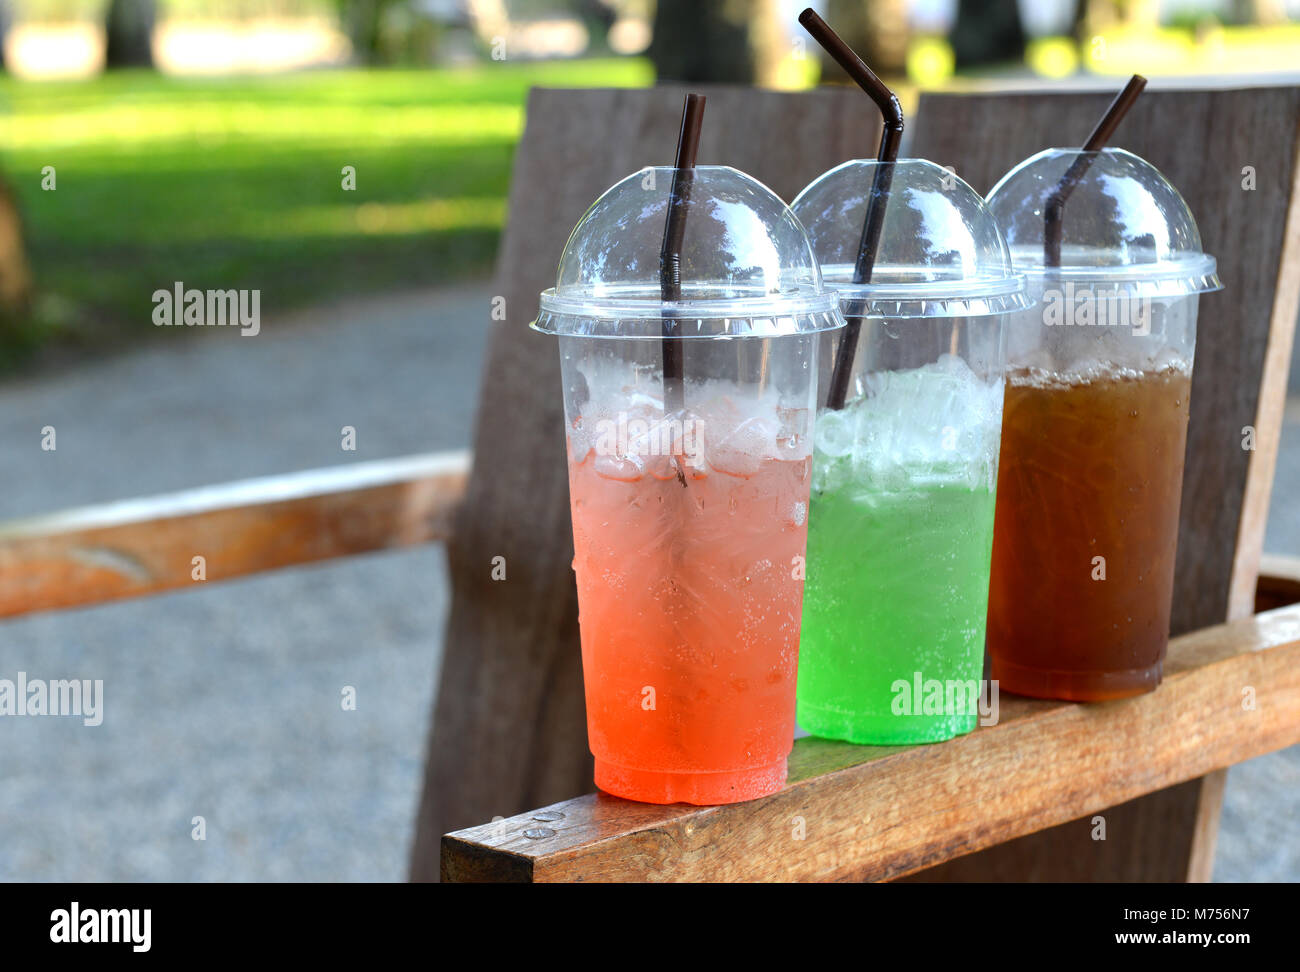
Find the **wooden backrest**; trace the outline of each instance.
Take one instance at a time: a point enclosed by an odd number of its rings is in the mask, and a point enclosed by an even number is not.
[[[1179,536],[1172,628],[1176,634],[1250,614],[1281,425],[1280,420],[1300,285],[1300,194],[1296,161],[1300,138],[1300,87],[1145,92],[1122,124],[1110,144],[1134,152],[1160,169],[1185,197],[1197,219],[1205,250],[1217,257],[1224,290],[1201,298]],[[961,177],[983,194],[1014,164],[1045,147],[1077,145],[1106,108],[1110,94],[991,94],[923,96],[911,154],[954,166]],[[1244,427],[1255,427],[1255,450],[1242,449]],[[1243,189],[1246,166],[1253,170],[1256,189]]]
[[[450,550],[453,597],[413,862],[414,878],[436,877],[438,839],[446,831],[583,792],[592,787],[582,691],[558,356],[554,338],[529,331],[540,290],[552,285],[564,241],[584,211],[606,187],[646,164],[671,164],[685,87],[662,87],[646,90],[532,91],[526,127],[517,151],[495,293],[505,298],[507,320],[493,324],[470,482]],[[752,174],[788,201],[815,176],[846,159],[875,152],[880,120],[861,93],[846,89],[797,94],[705,86],[706,106],[699,162],[729,164]],[[505,557],[506,581],[492,580],[492,557]]]

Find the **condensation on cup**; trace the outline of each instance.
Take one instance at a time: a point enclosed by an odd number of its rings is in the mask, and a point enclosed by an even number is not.
[[[812,445],[817,399],[817,347],[821,332],[844,326],[834,294],[825,290],[805,232],[783,202],[762,184],[730,167],[701,166],[692,170],[680,255],[680,300],[663,300],[661,263],[673,168],[644,169],[619,182],[596,201],[574,230],[560,262],[556,286],[543,294],[536,329],[559,335],[567,430],[568,464],[588,727],[597,786],[618,796],[654,803],[720,804],[755,798],[781,789],[792,744]],[[680,359],[680,379],[666,390],[664,360],[669,353]]]
[[[1221,289],[1214,258],[1204,253],[1195,220],[1180,193],[1148,162],[1123,150],[1050,149],[1028,159],[1009,172],[987,196],[1019,270],[1027,275],[1037,306],[1011,321],[990,602],[988,642],[993,674],[1003,689],[1032,696],[1087,701],[1121,698],[1151,691],[1160,683],[1168,639],[1199,294]]]
[[[989,574],[1003,399],[1004,339],[1008,316],[1028,306],[1024,278],[1016,273],[995,221],[978,194],[950,171],[926,160],[906,159],[895,162],[851,161],[832,169],[809,185],[791,205],[811,237],[826,283],[840,294],[842,312],[859,333],[851,361],[845,362],[848,387],[843,403],[833,402],[818,417],[797,712],[799,726],[817,735],[860,743],[891,744],[939,741],[973,730],[980,716]],[[883,200],[883,220],[868,282],[856,282],[869,202]],[[830,347],[824,358],[843,358],[850,343]]]

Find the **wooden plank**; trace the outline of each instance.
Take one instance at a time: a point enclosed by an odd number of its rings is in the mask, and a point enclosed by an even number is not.
[[[1261,556],[1256,596],[1256,613],[1262,612],[1291,604],[1300,603],[1300,557],[1268,554]]]
[[[454,593],[410,872],[415,880],[437,878],[438,839],[446,831],[592,789],[583,703],[557,346],[553,338],[528,331],[540,291],[554,283],[559,256],[572,227],[601,191],[646,164],[671,161],[686,88],[666,86],[645,90],[532,91],[525,132],[517,150],[495,293],[505,298],[507,320],[494,325],[476,439],[477,462],[449,553]],[[880,118],[860,92],[846,89],[799,94],[701,85],[708,99],[699,158],[701,164],[725,163],[749,172],[787,200],[833,164],[874,153]],[[506,580],[493,580],[491,559],[505,557]]]
[[[1294,327],[1300,259],[1295,188],[1300,130],[1300,87],[1223,90],[1147,90],[1112,142],[1151,161],[1180,189],[1197,218],[1206,251],[1216,255],[1226,291],[1201,298],[1171,627],[1176,634],[1250,612],[1281,424],[1287,351]],[[969,96],[927,95],[922,99],[913,154],[951,165],[979,191],[986,192],[1012,165],[1047,146],[1076,144],[1105,108],[1111,94],[995,93]],[[1185,787],[1114,812],[1149,817],[1120,830],[1146,836],[1143,844],[1111,839],[1089,865],[1097,880],[1179,880],[1208,873],[1206,834],[1213,834],[1222,779]],[[1068,827],[1057,834],[1045,832],[937,869],[927,880],[979,880],[1006,873],[1042,873],[1044,861],[1057,862],[1054,880],[1072,880],[1074,838]],[[1244,427],[1255,428],[1255,451],[1242,449]],[[1256,178],[1255,190],[1243,189],[1243,167],[1250,165]]]
[[[144,595],[194,585],[194,557],[203,557],[207,582],[340,556],[446,539],[468,476],[470,454],[462,451],[412,456],[281,475],[67,511],[0,524],[0,617]]]
[[[445,836],[442,847],[442,870],[448,879],[559,881],[889,880],[1068,820],[1072,845],[1065,850],[1081,880],[1108,873],[1100,849],[1115,840],[1164,846],[1155,820],[1145,813],[1127,817],[1109,808],[1157,790],[1182,798],[1178,785],[1229,765],[1300,742],[1300,605],[1178,637],[1171,645],[1166,682],[1156,693],[1117,702],[1085,705],[1002,697],[999,723],[943,744],[909,747],[868,747],[811,738],[796,741],[788,788],[768,798],[724,807],[649,806],[595,794]],[[1106,840],[1094,840],[1092,815],[1107,816]],[[1050,860],[1042,860],[1036,878],[1054,879]],[[1253,709],[1243,705],[1245,688],[1253,690]]]
[[[1276,278],[1277,282],[1255,421],[1250,425],[1254,432],[1254,449],[1248,453],[1249,465],[1229,597],[1229,617],[1245,616],[1253,612],[1271,492],[1280,444],[1291,355],[1300,303],[1300,163],[1293,167],[1290,199]],[[1293,124],[1300,126],[1300,117]]]

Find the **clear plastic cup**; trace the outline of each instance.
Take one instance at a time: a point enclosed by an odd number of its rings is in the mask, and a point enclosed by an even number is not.
[[[994,187],[987,200],[1008,242],[1016,269],[1025,273],[1038,306],[1013,317],[1009,331],[1008,366],[988,634],[992,673],[1003,688],[1024,695],[1085,701],[1113,699],[1151,691],[1159,684],[1167,647],[1199,293],[1220,289],[1214,258],[1203,253],[1197,225],[1182,196],[1151,164],[1123,150],[1050,149],[1021,162]]]
[[[845,406],[822,410],[817,424],[797,713],[798,725],[817,735],[860,743],[893,744],[943,740],[973,729],[978,719],[1002,407],[1005,327],[1009,314],[1027,306],[1023,278],[1015,274],[1004,242],[981,197],[952,173],[928,161],[907,159],[892,163],[853,160],[828,172],[806,188],[791,207],[809,231],[827,285],[838,290],[844,315],[860,329]],[[869,283],[853,283],[868,201],[884,182],[889,184],[883,224]]]
[[[834,294],[825,290],[805,233],[784,203],[762,184],[731,168],[704,166],[692,169],[681,251],[681,300],[664,302],[661,289],[661,258],[673,168],[647,168],[624,179],[600,197],[575,228],[561,259],[556,287],[543,293],[536,329],[559,335],[567,426],[569,474],[589,738],[599,788],[615,795],[653,803],[721,804],[759,797],[782,787],[792,742],[812,440],[817,392],[817,349],[820,333],[843,325]],[[665,352],[681,360],[680,403],[665,400]]]

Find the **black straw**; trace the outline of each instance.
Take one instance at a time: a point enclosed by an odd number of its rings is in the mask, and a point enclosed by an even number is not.
[[[904,118],[898,98],[817,13],[810,8],[800,13],[799,22],[823,48],[873,100],[881,112],[884,123],[877,159],[882,164],[876,169],[855,265],[853,283],[870,284],[892,181],[893,164],[897,160],[904,128]],[[846,402],[852,367],[860,332],[861,320],[855,317],[847,320],[843,335],[835,355],[827,404],[830,409],[841,410]]]
[[[1060,267],[1063,233],[1063,211],[1065,203],[1092,164],[1095,156],[1086,154],[1076,158],[1049,197],[1045,205],[1044,266]],[[1142,92],[1147,82],[1144,77],[1135,74],[1113,101],[1083,145],[1083,153],[1097,153],[1105,146],[1124,117]]]
[[[665,302],[675,302],[681,299],[681,252],[706,99],[702,95],[688,94],[685,99],[671,187],[660,262],[661,299]],[[674,413],[684,408],[682,347],[680,339],[671,336],[671,319],[665,315],[662,326],[662,351],[665,413]]]

